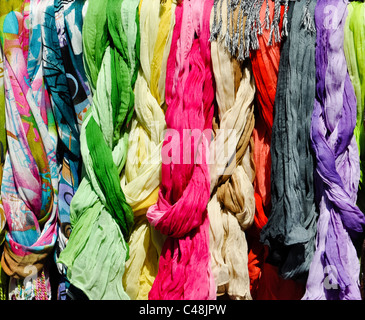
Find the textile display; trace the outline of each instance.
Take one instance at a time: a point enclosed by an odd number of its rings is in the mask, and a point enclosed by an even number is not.
[[[0,0],[0,300],[365,300],[365,45],[365,4],[362,0]]]

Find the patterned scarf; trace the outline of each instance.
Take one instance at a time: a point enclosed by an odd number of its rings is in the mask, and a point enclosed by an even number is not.
[[[50,290],[47,269],[47,261],[56,241],[57,235],[57,215],[58,183],[56,153],[57,135],[48,93],[45,88],[43,76],[41,41],[41,26],[45,18],[42,10],[38,10],[41,1],[31,1],[27,0],[18,9],[10,12],[6,15],[1,26],[2,42],[5,57],[4,68],[6,124],[8,149],[6,153],[1,193],[8,229],[5,239],[4,251],[1,261],[2,268],[11,278],[9,298],[22,299],[45,299],[50,298]]]

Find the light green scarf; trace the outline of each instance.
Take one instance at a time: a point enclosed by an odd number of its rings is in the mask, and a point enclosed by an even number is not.
[[[71,284],[82,290],[89,299],[129,299],[122,285],[125,263],[128,256],[128,239],[133,220],[133,213],[121,189],[119,176],[126,160],[128,144],[128,125],[133,113],[134,99],[133,88],[138,70],[139,39],[138,16],[138,8],[139,0],[110,0],[106,3],[98,0],[89,0],[83,27],[83,33],[85,68],[93,93],[93,103],[81,129],[81,151],[86,173],[71,203],[71,212],[70,217],[73,230],[65,250],[61,253],[59,261],[67,266],[67,276]]]

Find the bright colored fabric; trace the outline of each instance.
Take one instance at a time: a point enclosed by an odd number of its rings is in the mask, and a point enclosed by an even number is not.
[[[159,269],[149,295],[149,299],[215,299],[215,286],[210,264],[209,241],[209,221],[207,213],[207,206],[210,194],[210,181],[207,160],[209,156],[208,148],[211,137],[212,119],[214,108],[213,104],[214,94],[209,41],[210,34],[209,29],[210,15],[213,4],[212,0],[200,1],[186,0],[176,6],[175,13],[175,23],[169,57],[167,63],[165,96],[167,108],[165,116],[167,130],[162,148],[161,184],[157,203],[148,209],[147,216],[150,223],[163,234],[168,236],[163,245],[159,262]],[[208,128],[208,137],[204,132]],[[193,138],[194,133],[199,136]]]
[[[344,49],[348,70],[352,84],[354,88],[357,102],[357,113],[356,124],[354,132],[359,151],[360,165],[360,177],[358,194],[357,199],[357,204],[362,211],[365,212],[365,183],[364,179],[365,169],[365,132],[364,128],[365,94],[365,49],[363,44],[365,37],[365,6],[363,2],[354,1],[348,4],[348,14],[344,29]]]
[[[133,112],[134,99],[133,88],[137,76],[139,47],[139,21],[137,11],[139,1],[133,0],[108,1],[107,5],[97,0],[89,0],[83,26],[83,36],[85,69],[93,94],[93,103],[83,122],[80,136],[82,157],[85,167],[85,175],[71,202],[70,216],[72,231],[66,247],[60,254],[59,261],[67,266],[67,277],[72,285],[83,291],[89,299],[129,299],[123,288],[122,282],[128,251],[127,242],[133,222],[133,213],[126,200],[120,185],[119,175],[125,164],[128,145],[128,128]]]
[[[163,241],[163,236],[151,227],[146,217],[147,209],[157,202],[161,171],[161,151],[166,125],[164,112],[165,107],[165,80],[167,59],[170,48],[175,15],[174,14],[176,4],[171,0],[163,2],[159,0],[142,2],[140,13],[140,33],[141,37],[140,52],[140,67],[135,86],[135,113],[131,123],[131,130],[129,136],[129,147],[125,169],[122,174],[121,186],[126,196],[126,200],[133,210],[135,217],[135,222],[129,242],[130,258],[126,263],[126,271],[123,279],[123,283],[127,293],[131,299],[147,299],[158,269],[158,261]]]
[[[57,238],[57,216],[58,182],[56,156],[57,134],[48,94],[43,77],[43,66],[41,62],[43,50],[33,50],[41,47],[41,26],[44,22],[44,2],[35,1],[24,1],[20,7],[12,7],[13,11],[6,14],[1,24],[1,38],[5,57],[4,68],[6,123],[8,149],[6,154],[1,191],[3,204],[7,222],[4,251],[1,261],[2,269],[10,276],[9,293],[9,299],[49,299],[51,294],[47,269],[49,258]]]
[[[347,13],[347,1],[331,0],[318,0],[315,10],[315,21],[317,33],[316,62],[316,96],[312,118],[311,129],[312,146],[317,160],[315,173],[317,198],[320,212],[317,228],[316,250],[310,268],[304,299],[308,300],[321,299],[334,300],[361,299],[359,284],[359,277],[360,267],[355,247],[357,241],[362,238],[365,224],[365,216],[356,205],[358,187],[360,175],[359,154],[354,133],[357,109],[355,92],[348,73],[344,51],[344,30]],[[328,20],[328,7],[332,7],[336,14],[336,19]]]
[[[248,266],[248,252],[245,231],[252,225],[255,212],[255,203],[253,183],[255,172],[254,164],[252,160],[253,145],[251,137],[254,124],[254,101],[255,87],[249,59],[244,63],[239,63],[226,49],[223,41],[211,41],[211,55],[216,87],[216,98],[218,106],[215,135],[210,146],[210,159],[211,198],[208,204],[208,210],[210,225],[210,248],[213,274],[217,288],[217,295],[227,294],[232,299],[251,299]],[[222,33],[226,34],[227,24],[227,3],[223,0],[222,9]],[[214,16],[212,12],[211,19],[211,27],[212,29]],[[220,14],[220,8],[216,14]]]
[[[263,228],[260,235],[260,240],[269,247],[267,262],[277,266],[280,274],[283,278],[298,280],[305,282],[308,275],[309,268],[315,249],[316,222],[318,214],[315,202],[313,171],[314,171],[314,157],[310,143],[310,129],[315,93],[315,53],[316,33],[307,31],[302,22],[303,13],[308,2],[303,1],[299,2],[291,2],[288,11],[288,36],[283,38],[281,49],[274,109],[274,114],[270,152],[272,161],[271,170],[271,197],[272,209],[267,223]],[[314,21],[315,0],[311,0],[308,6],[310,17]]]
[[[255,126],[253,131],[254,149],[253,157],[256,168],[256,174],[254,182],[255,194],[255,202],[256,208],[253,226],[247,230],[247,238],[249,251],[248,256],[248,262],[251,285],[251,292],[252,298],[256,300],[287,299],[300,299],[304,292],[303,285],[295,283],[293,280],[285,280],[279,277],[277,267],[271,265],[266,262],[266,258],[268,253],[267,249],[259,240],[261,230],[266,223],[271,211],[271,194],[270,187],[271,181],[271,159],[270,150],[273,120],[274,105],[276,92],[278,71],[280,58],[280,33],[276,32],[277,36],[272,35],[271,29],[265,27],[262,31],[262,35],[258,35],[259,50],[250,51],[250,57],[252,64],[252,68],[256,86],[256,91],[257,107],[255,115]],[[277,0],[276,3],[269,1],[260,8],[260,20],[264,22],[268,7],[270,20],[278,20],[283,14],[284,8],[275,9],[275,5],[279,5]],[[269,45],[270,39],[277,39]],[[281,31],[281,21],[278,25]]]

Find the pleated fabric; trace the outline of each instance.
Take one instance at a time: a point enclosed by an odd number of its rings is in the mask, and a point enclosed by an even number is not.
[[[348,3],[348,14],[344,29],[344,49],[348,71],[350,76],[351,82],[354,88],[357,102],[357,111],[356,124],[354,132],[359,151],[360,165],[360,177],[357,204],[362,211],[365,212],[365,184],[364,180],[365,152],[364,148],[365,144],[364,119],[365,97],[365,49],[363,45],[365,37],[365,6],[363,2],[356,1]]]
[[[268,1],[263,3],[259,12],[260,21],[265,21],[265,17],[269,16],[269,21],[276,21],[278,29],[275,33],[276,37],[271,33],[272,28],[267,25],[258,36],[258,49],[250,51],[250,56],[256,87],[256,98],[257,106],[255,114],[255,126],[253,130],[254,149],[253,157],[256,168],[256,173],[254,183],[256,209],[253,226],[247,230],[248,252],[248,264],[250,279],[251,295],[254,300],[265,299],[269,300],[284,299],[300,299],[304,292],[303,285],[298,284],[292,280],[285,280],[278,276],[278,268],[266,262],[268,248],[260,242],[260,232],[267,222],[271,212],[271,156],[270,151],[272,131],[274,106],[280,57],[282,21],[285,6],[275,10],[275,6],[281,5],[277,2]]]
[[[216,96],[218,111],[214,121],[216,125],[214,129],[215,136],[210,145],[210,160],[211,198],[208,204],[208,210],[210,225],[210,246],[212,270],[217,288],[217,296],[226,294],[232,299],[251,299],[247,257],[248,253],[245,230],[252,225],[255,212],[255,203],[253,183],[255,172],[254,164],[252,159],[253,143],[251,138],[254,125],[254,103],[255,86],[249,59],[242,63],[237,61],[226,49],[223,38],[211,43],[211,55],[216,87]],[[217,15],[222,15],[222,34],[226,34],[227,24],[227,1],[223,1],[221,9],[217,9]],[[214,12],[211,13],[211,29],[213,26]]]
[[[364,147],[365,143],[364,120],[365,96],[365,49],[363,45],[365,37],[365,4],[362,2],[350,2],[348,5],[348,15],[346,19],[344,30],[344,49],[348,71],[350,76],[351,82],[354,88],[357,102],[357,115],[354,133],[359,152],[360,168],[360,175],[357,199],[357,204],[362,212],[365,213],[365,191],[364,178],[365,152]],[[362,246],[361,259],[361,269],[360,280],[362,299],[365,299],[365,241]]]
[[[129,137],[129,146],[125,169],[122,174],[121,186],[125,194],[127,203],[131,206],[135,217],[135,221],[129,242],[129,251],[130,257],[126,263],[126,270],[123,280],[124,287],[130,298],[134,300],[147,299],[158,270],[158,261],[164,237],[150,225],[146,217],[147,209],[157,201],[159,186],[161,179],[161,152],[166,126],[164,110],[166,109],[165,100],[165,83],[167,59],[170,49],[175,16],[176,3],[171,0],[163,2],[159,0],[143,1],[140,7],[140,32],[141,38],[140,53],[140,66],[134,90],[135,95],[134,116],[131,123],[131,129]]]
[[[139,36],[138,1],[132,0],[102,2],[95,0],[88,0],[83,28],[83,37],[85,69],[93,94],[93,103],[83,122],[80,137],[82,155],[85,168],[85,175],[71,202],[70,215],[72,231],[66,247],[61,253],[58,262],[65,264],[67,268],[67,277],[72,285],[80,290],[90,299],[129,299],[123,288],[122,282],[125,266],[125,262],[128,257],[128,240],[133,222],[133,211],[127,203],[120,185],[119,175],[126,161],[128,142],[128,130],[133,112],[134,98],[133,89],[138,70]]]
[[[43,77],[42,55],[45,49],[41,47],[41,25],[45,19],[44,10],[36,10],[41,3],[37,0],[6,4],[8,11],[1,21],[1,38],[4,55],[4,78],[7,145],[1,190],[1,195],[7,223],[7,229],[1,263],[1,267],[10,278],[8,299],[51,299],[51,292],[49,278],[49,260],[57,238],[57,202],[58,184],[56,155],[57,133],[50,102],[49,93],[46,89]]]
[[[42,57],[44,68],[43,76],[51,97],[51,103],[58,131],[57,157],[59,174],[59,200],[58,200],[60,228],[57,240],[56,253],[57,258],[66,245],[71,231],[70,222],[70,204],[73,196],[78,188],[81,172],[80,131],[83,117],[91,103],[91,96],[82,62],[82,14],[83,2],[70,1],[65,3],[59,0],[50,0],[44,9],[46,18],[41,27],[42,37],[42,44],[46,49]],[[67,283],[65,267],[61,264],[57,264],[61,277],[59,291],[60,299],[64,301]],[[41,8],[35,8],[39,13]]]
[[[310,269],[304,299],[310,300],[319,299],[335,300],[360,299],[359,278],[360,267],[356,251],[357,242],[364,232],[365,218],[363,214],[356,205],[357,194],[360,174],[359,155],[354,131],[357,111],[355,92],[348,73],[344,51],[344,30],[347,13],[348,1],[328,0],[318,0],[315,10],[315,19],[317,34],[316,61],[316,96],[311,126],[311,138],[316,157],[316,175],[317,197],[320,209],[320,214],[317,227],[316,249]],[[328,8],[332,8],[332,15],[329,16]]]
[[[302,20],[303,13],[307,6],[312,22],[314,18],[314,11],[316,0],[310,1],[290,2],[288,10],[288,36],[283,39],[282,43],[274,108],[274,114],[271,145],[271,197],[272,209],[267,224],[263,227],[260,237],[261,242],[268,246],[269,251],[267,262],[277,266],[280,274],[283,278],[299,280],[305,282],[306,280],[315,249],[316,222],[318,214],[315,203],[314,194],[314,155],[311,149],[310,140],[310,128],[315,92],[315,49],[316,35],[315,30],[307,29]]]
[[[176,6],[175,13],[175,23],[169,57],[167,63],[165,96],[167,108],[165,116],[167,130],[162,148],[161,183],[157,203],[148,209],[147,216],[150,223],[163,234],[168,236],[163,245],[159,262],[159,269],[149,295],[149,299],[216,299],[215,286],[210,264],[209,241],[209,219],[207,213],[207,206],[210,194],[210,181],[207,160],[209,156],[209,143],[211,139],[212,120],[214,108],[213,102],[214,98],[213,79],[210,54],[209,31],[210,14],[213,4],[212,0],[200,1],[186,0]]]

